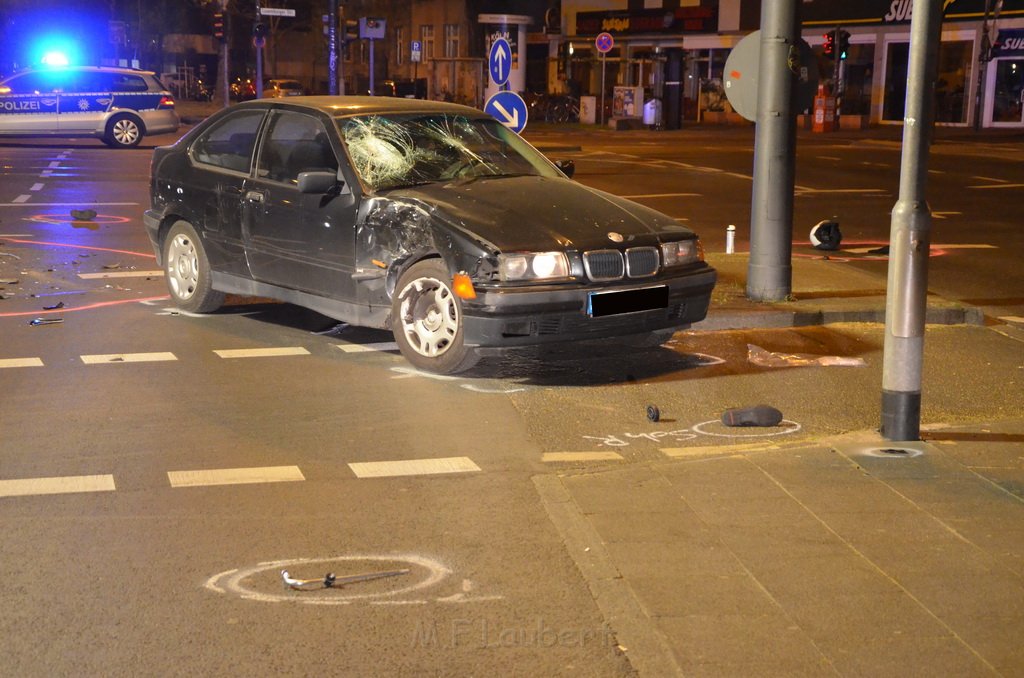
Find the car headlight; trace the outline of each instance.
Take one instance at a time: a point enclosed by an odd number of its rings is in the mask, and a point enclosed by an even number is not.
[[[500,281],[521,281],[565,278],[569,276],[569,269],[568,260],[563,252],[545,252],[543,253],[525,253],[503,254],[498,255]]]
[[[704,257],[703,248],[699,240],[694,239],[661,244],[663,262],[666,267],[682,265],[703,261]]]

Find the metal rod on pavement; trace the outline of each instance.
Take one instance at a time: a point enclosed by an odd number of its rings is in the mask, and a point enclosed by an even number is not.
[[[782,301],[790,295],[792,283],[792,226],[795,171],[796,123],[793,111],[793,100],[796,74],[789,67],[790,55],[799,38],[799,0],[765,0],[762,7],[760,57],[758,76],[758,106],[755,140],[750,257],[748,267],[747,297],[756,301]]]
[[[931,212],[925,200],[930,139],[933,126],[934,96],[943,0],[917,0],[912,17],[908,81],[905,109],[899,198],[892,212],[882,382],[881,433],[889,441],[918,441],[920,434],[921,383],[927,288],[927,272],[930,244]]]

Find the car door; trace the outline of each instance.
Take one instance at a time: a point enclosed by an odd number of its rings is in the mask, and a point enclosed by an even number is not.
[[[212,264],[218,271],[249,277],[242,235],[243,210],[246,206],[245,193],[249,179],[258,134],[266,114],[264,107],[232,111],[214,123],[190,145],[189,156],[195,171],[188,173],[192,184],[182,188],[182,197],[201,223],[201,229]]]
[[[315,170],[334,172],[340,178],[336,136],[332,126],[330,133],[323,119],[310,113],[277,109],[272,113],[262,136],[255,175],[246,186],[243,225],[243,236],[248,263],[254,278],[261,281],[337,299],[352,300],[354,287],[354,225],[356,214],[356,197],[347,182],[341,182],[337,190],[328,194],[302,194],[296,183],[300,172]]]
[[[31,72],[10,78],[0,89],[0,134],[55,134],[58,129],[58,95],[56,90],[61,86],[60,75],[52,72]]]
[[[59,129],[62,134],[80,134],[93,132],[101,126],[104,117],[112,102],[112,94],[110,90],[111,78],[110,74],[92,71],[68,71],[68,78],[59,96]]]

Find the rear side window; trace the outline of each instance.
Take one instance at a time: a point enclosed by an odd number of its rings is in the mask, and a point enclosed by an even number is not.
[[[108,84],[104,89],[114,92],[145,92],[149,89],[144,77],[132,74],[115,73],[103,74],[109,77]]]
[[[258,130],[264,116],[263,110],[236,112],[215,124],[194,142],[191,151],[193,159],[197,162],[230,170],[249,173]]]

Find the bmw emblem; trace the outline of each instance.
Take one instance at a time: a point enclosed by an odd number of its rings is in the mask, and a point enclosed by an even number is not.
[[[612,242],[619,243],[623,242],[624,238],[620,233],[614,232],[609,232],[607,235]]]

